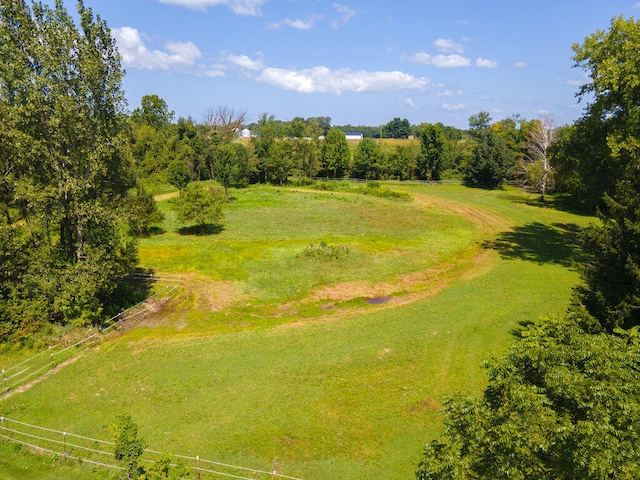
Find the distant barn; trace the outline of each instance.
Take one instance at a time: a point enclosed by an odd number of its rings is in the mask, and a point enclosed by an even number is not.
[[[347,132],[345,133],[347,141],[348,140],[362,140],[363,138],[363,133],[359,132]]]

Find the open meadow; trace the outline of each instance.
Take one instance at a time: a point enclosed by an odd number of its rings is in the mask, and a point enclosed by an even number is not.
[[[562,209],[558,198],[541,205],[535,196],[511,188],[489,191],[460,186],[394,183],[379,187],[409,193],[408,197],[366,195],[345,189],[335,191],[259,186],[232,191],[223,226],[199,235],[178,222],[171,206],[172,195],[160,197],[166,220],[139,244],[141,266],[160,274],[171,274],[183,282],[177,297],[125,330],[82,352],[77,359],[24,391],[0,399],[0,414],[17,420],[95,438],[110,439],[108,426],[119,412],[130,413],[151,449],[281,473],[304,479],[411,479],[425,443],[439,435],[441,397],[457,392],[478,394],[486,382],[481,362],[504,351],[523,324],[564,311],[579,277],[575,264],[581,260],[576,231],[595,219]],[[20,462],[44,473],[38,478],[107,478],[109,474],[84,470],[77,475],[51,467],[61,461],[41,461],[4,446],[0,463],[10,479],[25,478]]]

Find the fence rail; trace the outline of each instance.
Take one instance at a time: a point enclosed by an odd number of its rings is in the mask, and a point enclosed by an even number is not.
[[[53,455],[64,460],[72,460],[105,468],[123,470],[122,466],[117,464],[114,452],[115,446],[114,442],[88,437],[72,433],[43,427],[15,420],[5,417],[0,417],[0,434],[4,443],[10,442],[18,444],[38,452]],[[174,455],[169,456],[176,461],[171,464],[174,468],[179,463],[185,466],[193,476],[189,477],[203,480],[223,477],[244,480],[265,480],[269,479],[302,480],[296,477],[284,475],[275,471],[268,471],[249,468],[205,459],[198,456]],[[155,462],[163,453],[153,450],[145,449],[140,461],[147,463]]]
[[[2,370],[2,393],[7,393],[26,384],[67,361],[84,348],[102,338],[104,334],[119,327],[124,323],[147,313],[150,299],[159,298],[161,303],[165,303],[174,295],[181,283],[178,277],[167,275],[154,275],[134,274],[129,277],[135,280],[152,280],[160,290],[132,307],[112,317],[106,322],[108,327],[100,329],[96,328],[88,331],[88,336],[71,345],[63,345],[59,344],[53,345],[13,366]]]

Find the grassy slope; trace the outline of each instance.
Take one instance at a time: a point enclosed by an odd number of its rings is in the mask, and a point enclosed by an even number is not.
[[[513,191],[489,192],[454,186],[403,186],[398,188],[463,202],[496,213],[510,230],[487,239],[494,248],[480,257],[476,275],[468,274],[437,295],[407,305],[338,318],[327,317],[290,325],[281,319],[249,325],[237,332],[222,327],[229,322],[218,313],[176,309],[167,316],[182,315],[184,328],[141,328],[99,348],[26,393],[9,398],[1,408],[6,415],[42,425],[102,438],[116,411],[129,411],[142,427],[142,433],[153,448],[268,469],[273,468],[308,479],[339,478],[410,478],[424,442],[438,434],[440,396],[456,391],[476,393],[485,385],[480,362],[505,348],[519,322],[534,321],[542,314],[563,311],[578,275],[569,265],[576,253],[570,243],[574,224],[584,224],[588,219],[531,204],[527,197]],[[264,314],[287,295],[302,295],[323,280],[310,275],[305,291],[283,294],[251,275],[266,275],[267,267],[240,255],[237,279],[262,299],[256,310]],[[425,262],[408,263],[408,269],[417,269],[460,252],[472,242],[480,240],[463,220],[448,217],[458,223],[463,240],[452,250],[445,248]],[[225,233],[243,250],[242,237],[252,243],[258,233],[255,224],[237,225],[241,212],[229,211]],[[282,237],[288,248],[298,249],[311,239],[299,230],[302,215],[288,226],[291,235]],[[194,266],[204,275],[215,276],[216,253],[202,245],[197,256],[212,255]],[[266,204],[282,201],[288,210],[292,193],[266,192]],[[189,261],[167,259],[161,270],[181,271]],[[398,241],[411,245],[412,236],[421,236],[418,225]],[[155,247],[161,249],[163,238],[155,238],[146,253],[148,263]],[[270,258],[289,268],[296,264],[269,252]],[[400,264],[381,274],[392,277],[402,269]],[[392,248],[382,234],[378,249]],[[208,322],[219,335],[205,335]],[[436,229],[442,241],[455,239]],[[326,228],[350,228],[352,219],[343,224]],[[292,194],[297,205],[305,194]],[[327,238],[337,238],[335,231],[326,231]],[[353,233],[340,238],[340,243],[349,241]],[[193,245],[204,243],[208,238],[198,238]],[[190,324],[199,334],[190,336]],[[365,254],[367,248],[351,245]],[[242,194],[261,196],[250,190]],[[362,204],[357,199],[349,208]]]

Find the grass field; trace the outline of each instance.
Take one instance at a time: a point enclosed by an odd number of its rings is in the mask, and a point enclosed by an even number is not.
[[[107,426],[120,411],[131,413],[151,448],[285,473],[307,479],[411,478],[424,443],[439,434],[440,421],[438,413],[442,396],[455,392],[479,393],[485,384],[481,362],[505,350],[521,323],[534,321],[544,314],[563,312],[578,276],[573,263],[581,258],[575,243],[577,229],[593,219],[536,202],[534,197],[513,189],[501,191],[471,190],[457,185],[395,185],[390,188],[411,192],[414,200],[406,201],[351,194],[264,187],[234,191],[222,232],[204,236],[183,235],[170,208],[170,198],[160,202],[167,216],[158,234],[140,242],[141,264],[158,272],[182,275],[185,289],[173,303],[126,333],[90,351],[43,382],[1,401],[0,413],[11,418],[98,438],[108,438]],[[316,252],[320,243],[349,250],[335,258]]]

